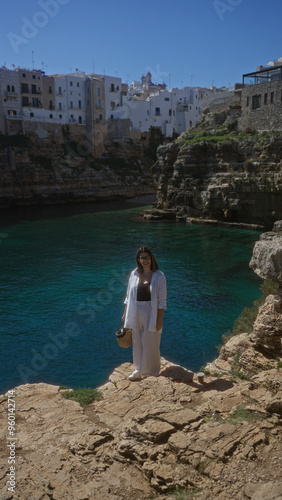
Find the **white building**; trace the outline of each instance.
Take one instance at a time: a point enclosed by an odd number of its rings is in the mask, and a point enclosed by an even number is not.
[[[73,123],[85,125],[86,122],[85,117],[85,87],[84,83],[85,79],[85,73],[81,72],[82,73],[76,72],[76,73],[65,75],[66,81],[66,89],[67,105],[68,119],[69,123]]]
[[[143,87],[137,85],[140,82],[134,82],[134,85],[131,86],[127,95],[123,97],[122,106],[111,114],[114,119],[118,118],[123,119],[130,118],[133,130],[139,130],[143,132],[149,131],[150,127],[157,127],[161,129],[165,137],[170,137],[175,133],[180,134],[190,127],[194,126],[199,119],[201,112],[199,88],[186,87],[182,89],[159,90],[148,95],[144,91]]]
[[[110,119],[114,118],[114,112],[121,106],[122,102],[122,82],[121,78],[104,75],[103,77],[105,92],[105,119]]]
[[[55,117],[56,121],[59,121],[63,123],[68,123],[68,119],[67,98],[67,84],[66,80],[65,75],[53,75],[54,80],[55,102]]]

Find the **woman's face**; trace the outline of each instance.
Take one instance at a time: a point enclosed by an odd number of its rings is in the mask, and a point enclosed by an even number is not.
[[[139,256],[139,261],[143,267],[150,267],[151,265],[151,259],[148,253],[146,252],[141,252]]]

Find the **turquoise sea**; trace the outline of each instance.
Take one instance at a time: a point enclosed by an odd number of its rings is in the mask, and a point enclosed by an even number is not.
[[[74,387],[83,386],[97,386],[105,382],[114,368],[124,361],[131,361],[131,349],[120,349],[114,336],[120,324],[129,273],[135,266],[135,255],[138,246],[147,245],[152,249],[167,279],[168,291],[168,308],[165,313],[161,350],[163,356],[194,371],[217,356],[217,347],[244,307],[249,306],[260,296],[260,280],[249,267],[253,246],[260,233],[244,230],[166,222],[146,223],[136,220],[141,208],[137,202],[122,202],[60,207],[28,208],[0,212],[1,291],[0,296],[1,317],[0,328],[0,393],[23,383],[43,382]]]

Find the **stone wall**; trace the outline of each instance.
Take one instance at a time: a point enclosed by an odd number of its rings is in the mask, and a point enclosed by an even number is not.
[[[239,121],[239,127],[242,129],[248,127],[259,130],[282,130],[282,80],[261,84],[247,86],[243,88],[241,104],[242,108],[242,115]]]
[[[201,103],[202,109],[206,108],[207,106],[210,110],[214,111],[217,110],[224,109],[229,105],[230,105],[234,104],[235,100],[235,93],[236,92],[227,90],[225,91],[217,92],[206,96],[202,99]]]

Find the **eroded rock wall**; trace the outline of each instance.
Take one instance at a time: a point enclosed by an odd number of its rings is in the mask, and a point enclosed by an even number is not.
[[[107,153],[103,157],[93,158],[85,148],[85,142],[71,141],[67,139],[55,140],[49,138],[44,140],[34,136],[29,136],[29,143],[26,147],[12,146],[0,149],[0,208],[24,205],[62,203],[103,200],[132,197],[156,192],[151,172],[152,160],[145,157],[143,147],[139,144],[128,143],[122,146],[109,143]]]
[[[230,122],[230,114],[223,111],[213,116],[212,120],[207,123],[203,122],[192,131],[188,131],[179,138],[176,143],[162,146],[158,150],[158,158],[154,168],[154,172],[157,189],[156,209],[172,210],[183,216],[262,225],[269,227],[273,225],[274,221],[282,217],[282,133],[270,136],[246,134],[238,131],[229,132],[232,127],[236,127],[236,119]]]

